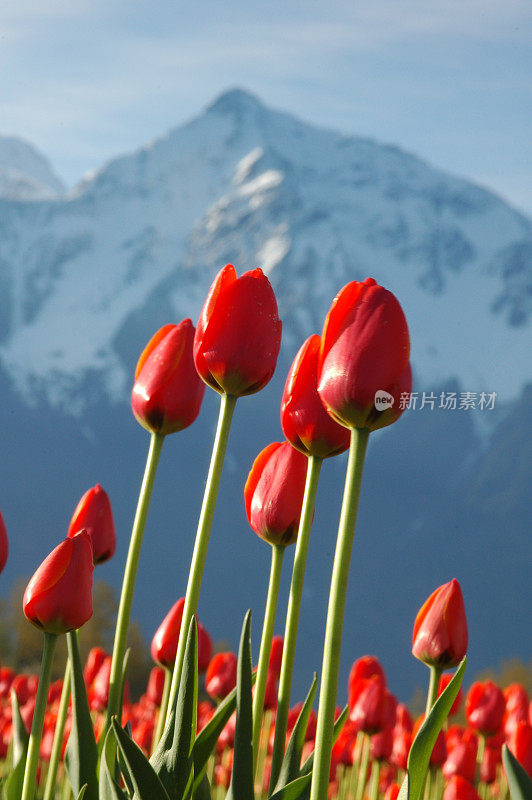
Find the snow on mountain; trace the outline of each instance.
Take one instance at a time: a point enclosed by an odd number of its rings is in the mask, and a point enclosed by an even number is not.
[[[65,190],[64,185],[52,169],[47,159],[31,145],[25,141],[17,137],[0,136],[0,198],[27,201],[50,199],[63,195]]]
[[[437,170],[396,147],[317,128],[264,106],[257,98],[239,89],[223,94],[197,118],[134,153],[111,161],[65,199],[29,203],[1,200],[0,281],[8,309],[0,328],[0,360],[18,389],[30,400],[44,393],[50,404],[80,411],[86,401],[78,391],[88,376],[97,376],[100,388],[116,401],[129,387],[131,363],[125,364],[120,344],[132,319],[141,314],[149,331],[172,319],[196,318],[213,275],[225,262],[232,261],[239,271],[261,265],[272,279],[284,320],[284,351],[292,358],[302,338],[319,329],[332,298],[347,281],[371,275],[399,296],[411,328],[413,365],[421,388],[437,388],[444,380],[457,379],[464,390],[497,392],[501,399],[515,398],[528,378],[531,342],[532,223],[489,191]]]

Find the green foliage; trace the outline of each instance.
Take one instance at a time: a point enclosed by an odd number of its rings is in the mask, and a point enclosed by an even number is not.
[[[512,800],[532,800],[532,781],[527,773],[505,744],[502,750],[502,758],[504,767],[508,781],[508,786],[510,794]]]
[[[317,677],[315,673],[312,684],[291,735],[281,767],[278,780],[275,788],[273,797],[276,797],[278,792],[300,776],[301,757],[309,718],[317,687]]]
[[[251,613],[248,609],[243,624],[238,654],[236,706],[237,712],[235,734],[233,767],[230,785],[225,800],[254,800],[253,756],[252,739],[252,671],[251,648]]]
[[[20,714],[20,709],[17,697],[15,691],[11,689],[11,697],[13,728],[12,753],[13,755],[13,769],[9,774],[2,788],[2,796],[3,800],[19,800],[22,794],[27,750],[28,748],[29,737]]]

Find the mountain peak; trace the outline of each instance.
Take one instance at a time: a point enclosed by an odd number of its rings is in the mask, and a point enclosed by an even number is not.
[[[31,144],[18,137],[0,135],[0,196],[10,199],[19,199],[30,200],[47,199],[64,194],[65,188],[62,182],[52,168],[47,158]]]
[[[264,110],[264,106],[257,96],[239,87],[235,87],[220,94],[207,108],[207,113],[212,112],[218,114],[227,114],[242,113],[248,111]]]

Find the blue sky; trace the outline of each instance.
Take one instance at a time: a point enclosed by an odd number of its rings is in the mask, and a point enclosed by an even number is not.
[[[439,167],[472,179],[497,191],[514,205],[532,214],[531,111],[532,61],[532,3],[528,0],[304,0],[261,0],[257,2],[200,0],[193,4],[167,0],[3,0],[0,9],[0,133],[21,135],[40,147],[69,186],[74,184],[85,172],[160,135],[194,115],[224,89],[237,85],[257,93],[266,103],[290,111],[311,122],[401,145]]]

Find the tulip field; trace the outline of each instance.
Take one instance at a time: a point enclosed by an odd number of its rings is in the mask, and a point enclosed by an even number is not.
[[[238,275],[228,264],[216,276],[195,327],[189,318],[157,330],[140,355],[134,375],[130,407],[149,435],[148,453],[125,564],[112,654],[96,646],[82,664],[77,631],[93,616],[93,569],[115,555],[116,538],[111,499],[99,484],[87,490],[74,512],[66,536],[37,568],[24,593],[23,613],[43,635],[41,675],[17,675],[6,665],[0,669],[1,799],[9,800],[397,800],[532,800],[532,705],[524,687],[516,683],[502,689],[490,681],[463,684],[468,644],[467,612],[458,580],[451,577],[425,600],[412,624],[412,655],[427,666],[426,713],[418,719],[390,692],[385,671],[376,656],[360,654],[351,667],[347,688],[339,685],[339,668],[350,561],[357,558],[354,537],[367,443],[372,432],[399,421],[412,388],[408,325],[397,297],[370,278],[345,285],[333,300],[321,332],[304,341],[287,375],[279,413],[284,440],[267,444],[259,454],[250,454],[251,468],[241,497],[250,527],[271,548],[270,577],[263,608],[251,610],[263,623],[259,653],[251,653],[251,614],[243,597],[239,652],[213,652],[211,635],[196,617],[210,537],[216,535],[216,502],[232,420],[237,399],[261,391],[275,372],[283,330],[273,289],[260,268]],[[195,423],[207,386],[220,395],[220,412],[186,586],[176,588],[176,599],[151,640],[153,668],[140,700],[129,694],[127,637],[140,555],[158,463],[165,438]],[[307,558],[312,558],[311,530],[320,471],[327,459],[349,451],[323,639],[316,648],[315,677],[306,697],[293,697],[292,678]],[[286,547],[295,547],[287,608],[278,603],[280,578]],[[50,682],[58,638],[66,636],[68,652],[62,681]],[[8,534],[0,515],[0,570],[8,558]],[[348,697],[345,708],[338,705],[338,697]]]

